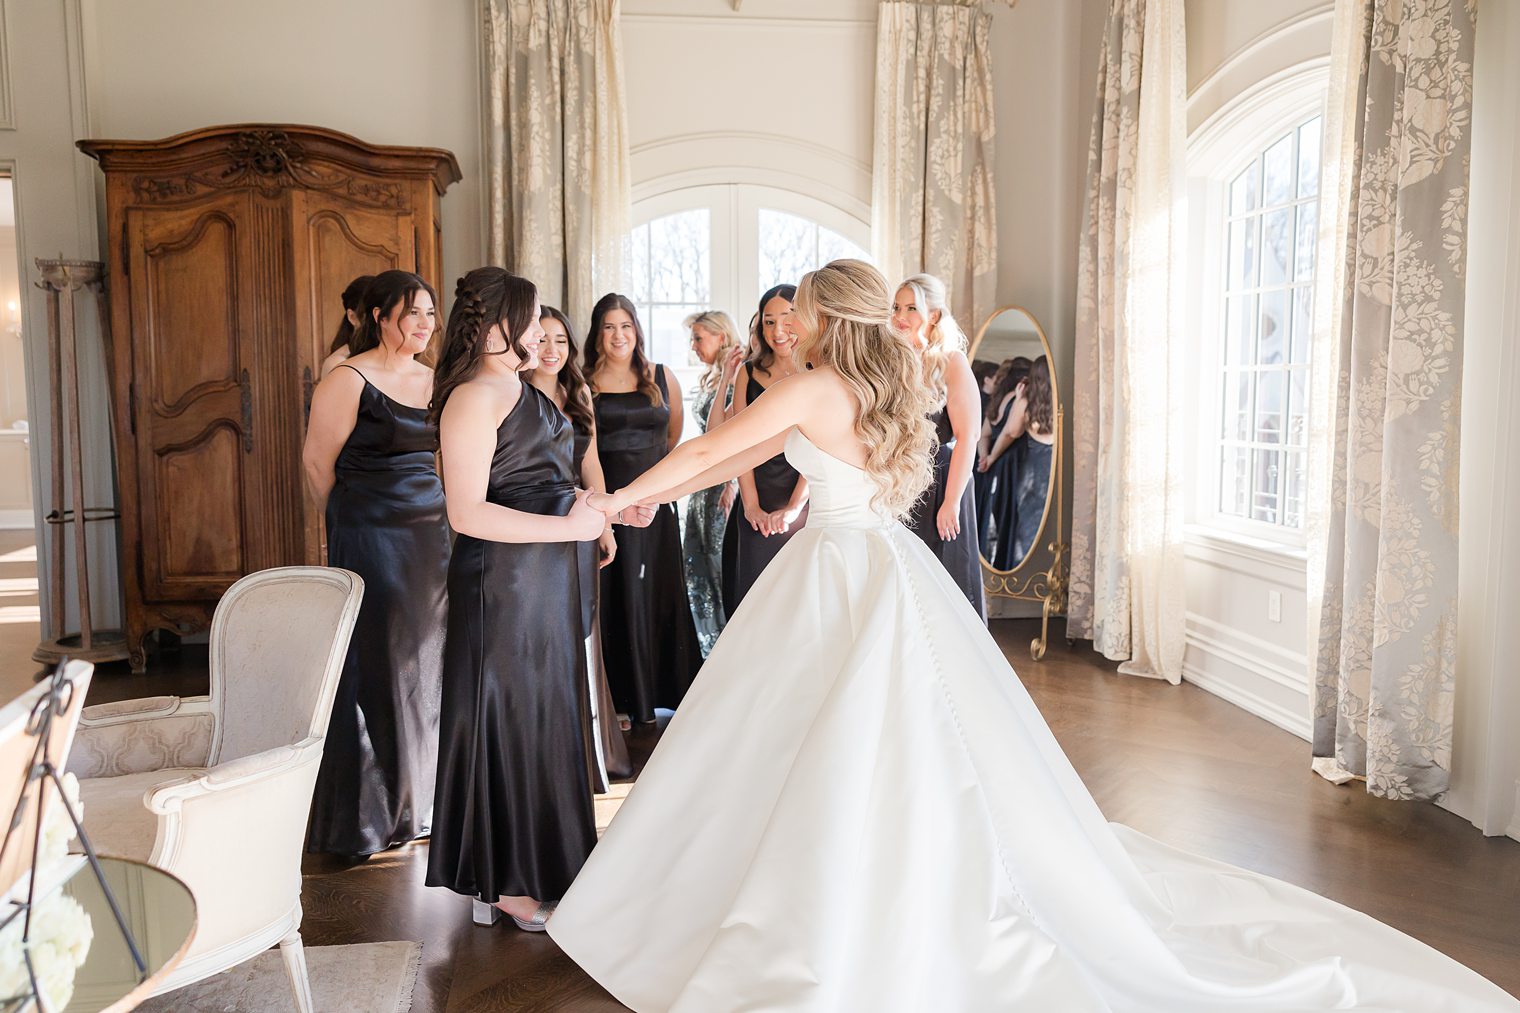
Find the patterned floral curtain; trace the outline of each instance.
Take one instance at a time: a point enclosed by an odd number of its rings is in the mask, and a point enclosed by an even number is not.
[[[1314,697],[1314,769],[1336,782],[1364,776],[1369,793],[1387,798],[1434,800],[1447,790],[1451,763],[1457,623],[1458,461],[1475,0],[1337,0],[1332,84],[1326,119],[1325,198],[1337,203],[1323,211],[1314,368],[1315,455],[1311,462],[1311,563],[1310,583],[1318,635]]]
[[[588,326],[592,305],[603,293],[624,288],[631,200],[618,0],[487,0],[485,34],[487,79],[488,249],[489,259],[537,283],[543,302],[563,308],[578,327]]]
[[[1182,541],[1185,430],[1181,417],[1182,314],[1179,293],[1185,236],[1182,220],[1185,128],[1185,54],[1183,0],[1112,0],[1101,49],[1098,96],[1088,159],[1087,204],[1079,261],[1073,424],[1073,523],[1068,632],[1090,640],[1105,657],[1123,662],[1119,671],[1180,682],[1185,638]]]
[[[979,0],[951,2],[882,2],[879,8],[873,182],[873,242],[879,266],[892,282],[922,270],[942,278],[949,288],[952,311],[968,330],[976,328],[995,305],[997,236],[993,176],[995,131],[990,43],[991,15]]]

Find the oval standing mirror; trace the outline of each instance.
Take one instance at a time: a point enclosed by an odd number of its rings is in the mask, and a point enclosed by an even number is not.
[[[1042,327],[1031,313],[1019,306],[1005,306],[994,312],[980,328],[969,353],[983,390],[983,424],[974,482],[985,589],[989,595],[1043,602],[1046,625],[1053,607],[1060,607],[1064,585],[1064,547],[1060,530],[1060,441],[1062,418],[1050,346]],[[1036,659],[1044,653],[1046,634],[1045,627],[1031,647]],[[1038,572],[1021,573],[1035,560],[1049,560],[1049,565]]]

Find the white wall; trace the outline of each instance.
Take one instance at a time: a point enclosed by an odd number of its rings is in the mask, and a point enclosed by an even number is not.
[[[484,260],[478,29],[473,0],[367,0],[362,4],[284,0],[264,0],[247,4],[208,4],[194,0],[84,0],[87,79],[91,101],[90,131],[97,137],[151,139],[212,125],[247,122],[307,124],[336,129],[372,143],[442,147],[455,153],[465,178],[447,191],[442,201],[443,289],[452,293],[452,279]]]
[[[1304,738],[1310,735],[1306,568],[1304,553],[1189,524],[1186,549],[1187,644],[1183,677]],[[1199,164],[1228,162],[1250,120],[1241,111],[1259,87],[1315,75],[1311,67],[1327,59],[1330,47],[1330,4],[1300,0],[1267,5],[1241,0],[1193,0],[1187,4],[1190,158],[1190,336],[1197,353],[1190,356],[1190,384],[1198,404],[1210,386],[1204,372],[1214,360],[1209,273],[1219,271],[1217,259],[1210,254],[1202,211],[1211,182],[1199,176]]]

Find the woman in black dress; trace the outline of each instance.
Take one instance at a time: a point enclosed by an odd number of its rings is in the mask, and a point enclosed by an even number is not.
[[[904,281],[894,297],[893,328],[922,353],[926,380],[940,405],[934,416],[938,436],[933,483],[915,505],[908,524],[938,558],[981,618],[986,618],[977,529],[977,509],[972,485],[981,403],[977,382],[965,353],[965,337],[948,308],[944,283],[930,274],[918,274]]]
[[[426,413],[433,386],[433,371],[415,361],[434,331],[434,294],[416,274],[389,270],[371,283],[348,347],[352,354],[318,385],[313,397],[302,461],[315,499],[325,510],[329,565],[350,569],[364,578],[364,595],[335,698],[314,795],[307,849],[357,858],[407,842],[426,832],[433,801],[449,543],[442,488],[435,467],[436,432]]]
[[[782,454],[739,476],[740,500],[729,526],[737,529],[734,576],[726,589],[733,599],[724,601],[727,613],[731,617],[762,572],[793,534],[805,524],[808,498],[808,483],[786,460]],[[795,286],[783,283],[768,290],[760,299],[753,352],[736,386],[730,415],[740,412],[776,382],[799,371],[792,354],[797,340],[785,323],[797,294]]]
[[[612,562],[618,547],[610,523],[596,543],[578,543],[582,623],[592,684],[592,719],[588,734],[594,768],[594,788],[599,794],[608,791],[612,779],[632,777],[633,767],[611,697],[602,650],[598,616],[599,570]],[[536,368],[528,376],[528,381],[550,398],[570,420],[574,430],[574,468],[584,489],[601,492],[607,488],[596,449],[594,408],[590,391],[578,364],[578,352],[569,320],[558,308],[543,306],[540,312],[540,324],[544,331]],[[646,521],[654,515],[653,508],[637,508],[638,516]]]
[[[1011,532],[1015,508],[1012,489],[1017,482],[1017,454],[1001,454],[994,464],[992,450],[1008,421],[1012,407],[1023,388],[1033,361],[1020,355],[1006,361],[999,367],[984,417],[978,447],[977,471],[975,485],[980,552],[983,558],[996,565],[996,542],[999,531],[1006,526]]]
[[[535,366],[542,333],[535,287],[497,267],[476,268],[459,281],[437,370],[438,380],[430,415],[438,425],[449,521],[457,535],[448,574],[449,597],[435,812],[426,883],[477,898],[476,922],[489,923],[499,908],[526,931],[539,931],[596,842],[583,728],[588,700],[576,542],[595,541],[605,529],[605,517],[587,507],[575,484],[572,425],[554,403],[519,375]]]
[[[1045,514],[1054,441],[1053,408],[1048,360],[1043,355],[1034,362],[1026,379],[1008,408],[1006,421],[993,444],[989,456],[990,468],[995,469],[1012,458],[1006,489],[997,491],[994,523],[999,528],[991,562],[1000,570],[1016,568],[1033,549]]]
[[[624,532],[616,558],[601,573],[601,632],[609,682],[617,709],[642,725],[655,722],[655,708],[676,708],[703,660],[687,595],[679,527],[673,504],[660,504],[648,528]],[[646,360],[644,336],[633,303],[615,292],[605,296],[595,305],[585,352],[587,374],[594,396],[598,453],[608,488],[621,488],[664,457],[680,440],[683,412],[680,389],[662,365]]]

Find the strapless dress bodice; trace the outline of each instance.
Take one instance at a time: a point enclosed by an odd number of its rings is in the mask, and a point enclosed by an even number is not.
[[[878,488],[867,472],[820,449],[799,429],[793,428],[785,439],[784,450],[787,461],[809,482],[808,531],[823,528],[880,529],[894,525],[896,520],[873,507],[871,502]]]

